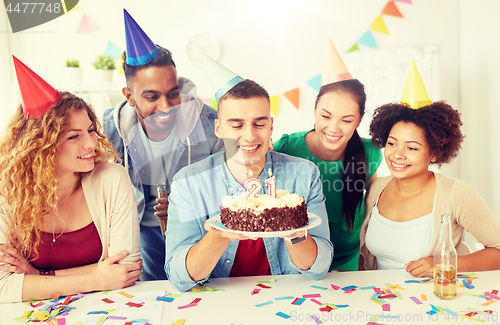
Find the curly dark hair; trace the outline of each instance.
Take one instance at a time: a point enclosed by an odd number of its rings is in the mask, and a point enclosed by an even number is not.
[[[460,127],[462,124],[460,117],[460,113],[447,104],[443,100],[417,109],[413,109],[406,105],[394,103],[383,105],[375,110],[370,126],[370,134],[372,137],[372,143],[380,148],[385,147],[390,132],[393,126],[399,122],[411,123],[419,127],[424,131],[426,140],[429,146],[430,153],[436,157],[436,161],[432,162],[440,166],[449,162],[458,155],[464,136],[461,132]]]
[[[131,65],[127,64],[127,58],[126,51],[123,52],[121,57],[123,62],[122,65],[128,86],[131,81],[133,81],[137,71],[151,66],[162,67],[171,65],[175,68],[176,66],[174,60],[173,62],[172,54],[169,50],[157,44],[156,43],[157,49],[157,57],[153,60],[144,65],[136,66]]]

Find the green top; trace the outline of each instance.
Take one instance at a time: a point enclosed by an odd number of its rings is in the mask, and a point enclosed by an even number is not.
[[[348,232],[345,221],[345,217],[340,215],[343,207],[342,200],[342,167],[343,160],[333,161],[328,161],[322,160],[313,155],[306,144],[305,135],[313,130],[283,135],[274,145],[275,151],[306,159],[316,164],[320,171],[323,188],[323,192],[326,198],[326,207],[328,216],[330,231],[330,238],[334,246],[334,256],[330,270],[346,270],[351,271],[358,270],[358,266],[360,242],[359,236],[361,227],[363,222],[364,204],[364,199],[356,213],[353,230]],[[367,179],[369,179],[377,170],[382,160],[382,155],[381,150],[370,143],[370,139],[362,138],[367,162]],[[356,184],[347,182],[346,186],[353,188]],[[356,165],[355,168],[361,168]]]

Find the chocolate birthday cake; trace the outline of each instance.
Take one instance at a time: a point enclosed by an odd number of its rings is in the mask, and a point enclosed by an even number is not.
[[[308,217],[304,199],[296,194],[290,194],[284,190],[278,190],[275,198],[265,194],[258,195],[258,198],[251,198],[245,199],[248,193],[244,193],[240,196],[227,196],[223,198],[221,208],[221,222],[228,228],[241,231],[258,232],[266,232],[290,230],[302,227],[308,224]]]

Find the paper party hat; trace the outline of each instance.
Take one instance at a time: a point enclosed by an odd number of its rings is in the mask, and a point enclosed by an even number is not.
[[[332,42],[328,37],[327,42],[326,54],[321,82],[321,86],[340,81],[353,79],[350,73],[339,54]]]
[[[126,45],[127,63],[128,65],[137,66],[143,65],[149,63],[157,57],[157,47],[124,8],[124,16],[126,36]]]
[[[402,104],[406,104],[412,108],[417,109],[421,107],[429,105],[432,103],[430,99],[420,75],[416,66],[416,65],[413,59],[407,78],[401,101]]]
[[[203,63],[211,84],[215,97],[217,101],[237,84],[244,80],[244,79],[220,64],[202,52],[201,51],[201,55]]]
[[[59,101],[62,96],[60,92],[55,89],[24,64],[13,55],[13,60],[20,90],[22,101],[23,113],[28,117],[36,117],[43,116],[49,107],[53,104]]]

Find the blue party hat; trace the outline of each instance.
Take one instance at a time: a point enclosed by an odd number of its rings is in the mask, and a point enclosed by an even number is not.
[[[202,52],[201,51],[201,55],[203,63],[211,84],[214,93],[217,101],[237,84],[244,80],[244,79],[220,64]]]
[[[157,52],[158,48],[156,46],[126,10],[124,8],[124,17],[126,36],[126,45],[127,63],[128,65],[137,66],[143,65],[149,63],[157,57]]]

